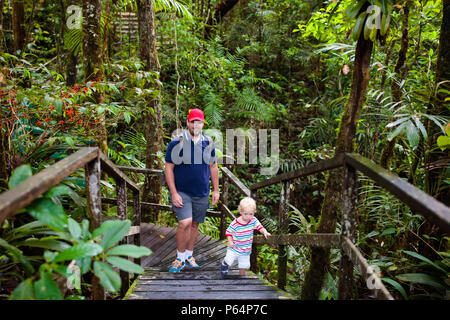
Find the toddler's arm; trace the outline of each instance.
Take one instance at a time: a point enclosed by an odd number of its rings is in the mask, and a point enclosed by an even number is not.
[[[234,246],[233,237],[231,236],[227,236],[227,245],[229,248],[233,248]]]
[[[260,228],[260,232],[263,234],[266,239],[270,236],[272,235],[264,228],[262,228],[261,230]]]

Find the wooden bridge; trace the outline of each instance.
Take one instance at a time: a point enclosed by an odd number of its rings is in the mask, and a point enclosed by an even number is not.
[[[0,225],[11,215],[30,204],[34,200],[77,170],[84,168],[86,180],[87,212],[92,227],[98,227],[105,218],[102,214],[102,203],[117,203],[117,219],[127,219],[127,206],[133,206],[133,225],[124,242],[147,246],[153,250],[153,254],[143,259],[136,258],[135,262],[145,267],[147,272],[139,276],[130,291],[130,275],[126,272],[120,272],[122,284],[121,295],[131,299],[193,299],[193,295],[185,294],[184,287],[195,288],[195,292],[204,299],[236,299],[240,297],[247,299],[276,299],[289,298],[282,290],[286,287],[287,267],[287,258],[284,250],[287,245],[316,247],[339,248],[341,252],[338,293],[339,299],[352,299],[353,275],[353,265],[357,266],[365,280],[369,278],[377,284],[373,290],[376,297],[382,299],[394,299],[355,245],[356,223],[355,215],[357,202],[358,170],[386,189],[416,212],[440,227],[445,232],[450,232],[450,208],[402,179],[358,154],[338,154],[333,159],[321,161],[300,169],[275,176],[247,187],[225,167],[221,167],[221,200],[218,205],[219,211],[208,211],[209,215],[221,217],[221,240],[225,237],[226,217],[235,218],[228,207],[229,185],[233,184],[242,195],[251,196],[257,199],[257,191],[262,188],[281,183],[278,232],[266,240],[261,236],[255,236],[251,258],[252,270],[256,271],[257,245],[271,244],[279,247],[278,272],[278,289],[265,284],[253,274],[241,279],[233,270],[228,279],[220,279],[219,263],[225,254],[224,242],[203,235],[199,236],[195,255],[203,269],[196,271],[186,271],[176,274],[169,274],[166,269],[175,256],[175,230],[141,223],[141,208],[150,208],[156,210],[171,210],[170,206],[141,202],[139,187],[123,172],[132,171],[147,174],[161,174],[160,170],[120,167],[111,162],[98,148],[83,148],[33,176],[12,189],[0,194]],[[287,217],[289,197],[289,185],[292,180],[339,167],[344,167],[342,217],[341,222],[342,230],[341,234],[287,234]],[[116,199],[101,198],[100,180],[102,171],[106,173],[116,181]],[[105,293],[97,277],[92,276],[92,299],[105,299]],[[129,190],[133,201],[127,200]]]

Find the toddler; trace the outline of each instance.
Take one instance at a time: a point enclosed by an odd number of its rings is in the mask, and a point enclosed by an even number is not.
[[[252,246],[254,229],[260,231],[265,236],[266,240],[271,234],[266,230],[255,216],[256,206],[255,200],[249,197],[246,197],[241,200],[238,208],[240,216],[234,220],[227,229],[225,234],[227,238],[227,253],[221,265],[221,271],[223,278],[227,275],[229,266],[233,264],[236,259],[238,260],[239,274],[245,276],[246,270],[250,268],[250,257]]]

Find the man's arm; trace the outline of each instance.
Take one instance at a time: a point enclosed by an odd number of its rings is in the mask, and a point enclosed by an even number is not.
[[[166,182],[172,197],[172,202],[174,206],[178,207],[182,207],[183,205],[182,199],[180,195],[178,193],[176,189],[174,175],[174,168],[175,164],[171,163],[170,163],[166,161],[165,166],[165,171],[164,169]]]
[[[212,200],[212,205],[216,205],[218,203],[219,199],[219,180],[218,167],[217,163],[214,163],[210,165],[210,174],[213,187]]]

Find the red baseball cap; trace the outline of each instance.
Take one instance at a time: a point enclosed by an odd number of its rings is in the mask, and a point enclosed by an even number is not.
[[[202,110],[196,108],[189,111],[188,119],[189,121],[193,121],[197,120],[200,121],[204,121],[204,114]]]

